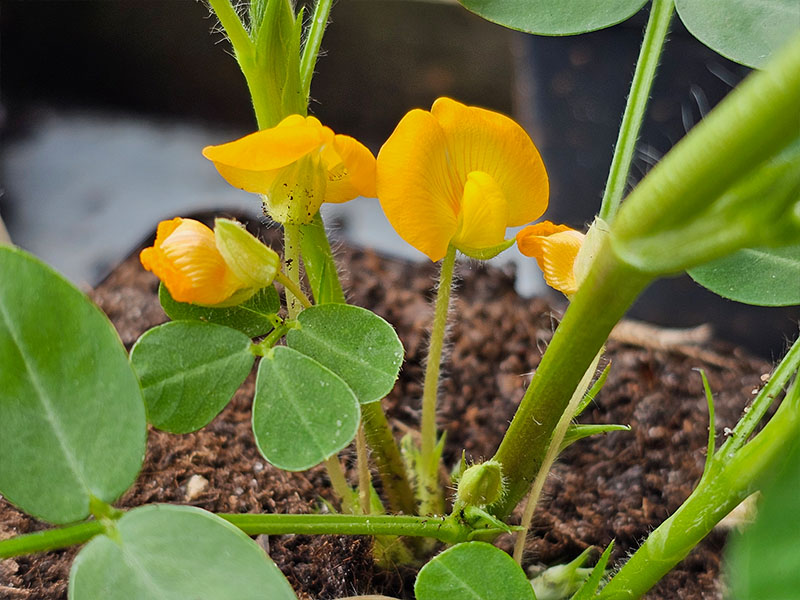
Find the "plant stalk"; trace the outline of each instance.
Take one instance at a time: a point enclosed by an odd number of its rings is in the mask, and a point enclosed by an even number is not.
[[[290,281],[290,286],[296,290],[300,289],[299,272],[300,244],[300,232],[298,226],[290,223],[283,224],[284,234],[284,269],[285,277]],[[288,315],[290,319],[295,319],[301,311],[299,299],[288,288],[285,290]]]
[[[332,0],[317,0],[311,19],[301,58],[300,67],[300,73],[301,87],[305,98],[308,99],[310,94],[310,87],[324,32],[327,25],[332,5]]]
[[[361,515],[369,515],[371,512],[371,481],[369,467],[369,461],[363,423],[363,420],[357,431],[356,442],[358,477],[359,506]]]
[[[800,385],[795,383],[775,415],[760,433],[735,454],[727,453],[721,449],[715,456],[712,464],[694,491],[675,513],[650,534],[643,544],[609,582],[599,595],[600,599],[615,600],[640,598],[695,547],[713,528],[720,520],[757,489],[763,477],[774,470],[775,466],[788,452],[800,434]]]
[[[610,223],[616,213],[625,191],[629,172],[639,134],[660,58],[666,40],[674,10],[674,0],[653,0],[650,10],[650,14],[624,113],[599,214],[600,218]]]
[[[361,405],[363,424],[366,438],[383,484],[383,489],[391,509],[396,512],[401,512],[407,515],[415,514],[416,506],[413,492],[407,474],[403,460],[380,402],[373,402]]]
[[[324,465],[333,489],[335,493],[340,497],[342,513],[355,513],[355,507],[353,503],[353,491],[346,479],[338,455],[335,454],[324,461]]]
[[[601,348],[582,378],[574,392],[565,411],[561,415],[547,449],[547,452],[537,474],[526,504],[521,522],[522,530],[517,533],[514,549],[513,557],[517,563],[521,565],[526,538],[543,487],[551,468],[559,453],[566,433],[575,415],[577,410],[587,391],[596,372],[598,363],[605,349]]]
[[[437,440],[436,413],[441,362],[447,324],[456,254],[455,246],[450,245],[442,262],[435,305],[434,318],[427,358],[423,389],[421,427],[421,462],[420,485],[423,497],[428,499],[430,505],[421,507],[422,514],[438,514],[442,512],[443,506],[438,484],[438,461],[434,459]]]
[[[105,531],[104,525],[99,521],[93,520],[66,527],[46,530],[18,536],[0,541],[0,560],[12,557],[56,550],[87,542],[93,537]]]
[[[270,535],[293,534],[305,534],[380,535],[422,537],[434,538],[447,543],[456,543],[467,540],[472,528],[453,519],[441,517],[422,517],[403,515],[339,515],[317,514],[298,515],[292,514],[218,514],[223,518],[250,535],[266,534]]]
[[[543,462],[553,432],[580,381],[605,342],[611,330],[642,290],[650,283],[650,278],[631,268],[615,256],[607,240],[600,250],[587,278],[574,296],[541,361],[494,458],[501,463],[503,476],[507,479],[507,493],[499,504],[493,507],[494,514],[501,518],[508,515],[529,490]]]

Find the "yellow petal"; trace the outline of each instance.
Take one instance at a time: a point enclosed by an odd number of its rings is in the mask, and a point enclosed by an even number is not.
[[[144,249],[140,254],[140,259],[145,269],[152,271],[162,280],[172,296],[176,301],[207,305],[217,305],[228,299],[238,290],[246,286],[230,270],[216,246],[213,232],[200,222],[189,219],[176,219],[159,224],[156,240],[153,247]]]
[[[323,153],[323,159],[328,169],[328,180],[325,197],[325,202],[340,203],[348,201],[359,196],[376,198],[376,160],[372,153],[362,144],[353,138],[345,135],[336,135],[333,142],[333,153]]]
[[[550,222],[547,221],[526,227],[517,234],[517,242],[521,252],[525,255],[535,257],[539,266],[543,272],[547,284],[568,296],[574,294],[578,288],[574,269],[575,261],[585,236],[581,233],[563,225],[555,225]]]
[[[322,126],[317,119],[311,117],[305,118],[299,115],[292,115],[285,119],[276,127],[254,133],[232,142],[216,146],[209,146],[203,149],[203,155],[213,162],[218,171],[231,185],[253,193],[267,193],[274,180],[276,171],[296,161],[305,155],[321,147],[328,140],[332,140],[333,134],[329,129]]]
[[[459,181],[463,183],[471,171],[482,171],[492,176],[502,190],[508,204],[508,226],[518,226],[533,221],[543,214],[548,205],[549,187],[548,178],[540,155],[527,133],[511,119],[499,113],[475,107],[468,107],[449,98],[439,98],[432,106],[431,113],[439,123],[446,137],[449,162]]]
[[[481,171],[472,171],[468,175],[461,204],[461,212],[459,216],[459,228],[451,243],[457,247],[465,247],[471,249],[482,249],[496,246],[504,241],[507,219],[507,204],[502,190],[491,176]]]
[[[434,117],[428,112],[416,109],[406,114],[380,151],[377,160],[377,194],[384,212],[392,226],[403,239],[436,262],[445,256],[450,241],[458,228],[458,216],[464,181],[457,182],[447,160],[447,145],[443,131]]]

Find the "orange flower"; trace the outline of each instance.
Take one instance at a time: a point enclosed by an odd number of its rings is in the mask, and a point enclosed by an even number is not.
[[[444,257],[450,244],[473,258],[490,258],[514,242],[505,240],[506,227],[524,225],[542,215],[547,206],[549,190],[548,178],[540,155],[526,132],[510,118],[495,112],[465,105],[448,98],[440,98],[434,102],[430,112],[416,109],[405,115],[379,152],[377,182],[379,200],[388,220],[403,239],[435,261]]]
[[[359,196],[375,197],[375,158],[367,148],[352,137],[336,134],[314,117],[306,117],[296,114],[285,118],[277,126],[251,134],[233,142],[204,148],[203,155],[213,162],[220,174],[232,185],[249,192],[263,194],[267,211],[274,220],[281,223],[305,224],[310,222],[323,202],[342,203]]]
[[[217,233],[198,221],[178,217],[171,220],[159,222],[155,244],[141,251],[140,260],[144,268],[156,274],[162,281],[175,301],[210,306],[228,306],[240,303],[254,294],[256,290],[269,285],[275,276],[279,259],[276,253],[256,240],[232,221],[218,219]]]
[[[548,220],[526,227],[517,234],[516,238],[518,247],[521,253],[527,256],[534,257],[543,273],[547,284],[570,297],[577,291],[580,282],[576,276],[575,267],[578,254],[584,242],[585,235],[564,225],[556,225]]]

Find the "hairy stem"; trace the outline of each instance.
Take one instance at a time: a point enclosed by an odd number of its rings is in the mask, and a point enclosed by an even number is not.
[[[311,19],[301,58],[300,68],[301,86],[305,98],[308,99],[310,92],[310,87],[316,62],[319,52],[324,32],[327,25],[332,5],[332,0],[317,0]]]
[[[339,496],[342,506],[342,512],[347,513],[354,513],[353,496],[353,491],[346,479],[338,455],[333,455],[324,461],[324,465],[333,489],[335,493]]]
[[[674,0],[653,0],[650,10],[650,14],[620,129],[600,210],[598,216],[609,222],[613,219],[624,194],[628,175],[655,75],[674,11]]]
[[[363,421],[359,426],[357,433],[356,442],[358,476],[359,506],[361,514],[368,515],[371,513],[371,496],[370,491],[371,483],[366,440],[364,430]]]
[[[426,498],[430,497],[430,506],[422,506],[422,513],[439,514],[443,509],[438,483],[438,463],[435,459],[435,449],[437,441],[436,414],[440,368],[445,337],[455,263],[456,249],[451,245],[442,261],[435,307],[434,318],[427,358],[423,389],[421,428],[421,462],[420,485]]]

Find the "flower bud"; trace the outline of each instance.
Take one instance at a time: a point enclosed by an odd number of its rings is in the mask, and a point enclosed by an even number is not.
[[[498,462],[492,460],[479,464],[475,464],[464,471],[459,482],[457,495],[458,501],[468,505],[481,506],[492,504],[501,498],[503,493],[503,485],[501,467]]]
[[[253,236],[240,224],[233,220],[218,218],[215,222],[214,234],[217,248],[231,271],[249,287],[258,289],[271,285],[279,268],[280,258],[278,254]]]

